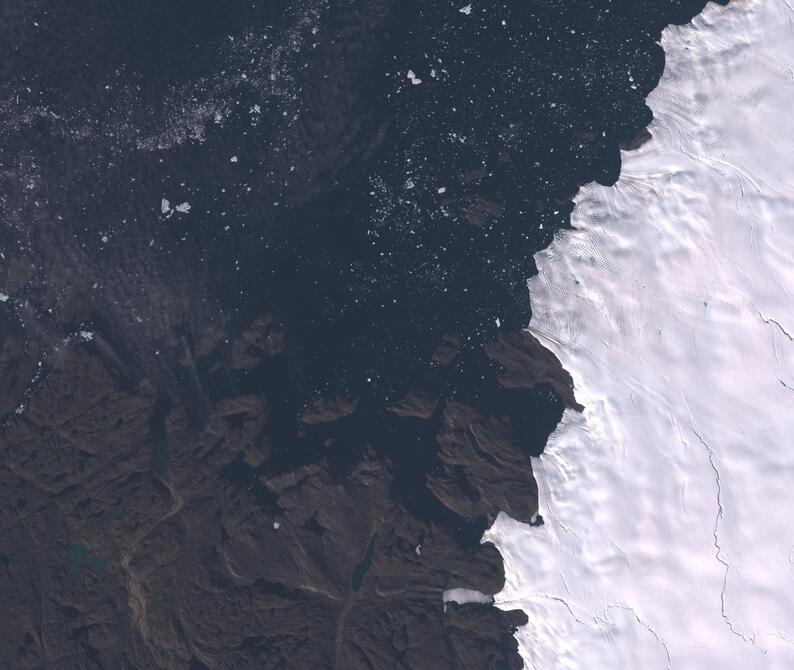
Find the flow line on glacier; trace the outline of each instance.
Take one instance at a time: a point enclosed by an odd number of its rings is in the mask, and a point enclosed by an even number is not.
[[[716,464],[716,458],[713,450],[693,425],[691,425],[692,430],[706,450],[711,468],[714,472],[717,490],[717,502],[718,510],[713,529],[713,542],[716,552],[715,557],[725,568],[720,598],[721,602],[721,615],[732,633],[739,637],[744,641],[760,649],[755,641],[755,636],[748,636],[735,628],[726,611],[726,596],[728,576],[730,564],[723,556],[718,534],[720,522],[724,515],[724,508],[722,500],[722,489],[720,472]],[[766,653],[765,649],[760,650]]]

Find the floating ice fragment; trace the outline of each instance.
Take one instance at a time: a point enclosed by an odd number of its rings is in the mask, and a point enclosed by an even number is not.
[[[182,213],[187,213],[189,212],[191,208],[190,204],[187,201],[180,204],[175,207],[176,211]]]
[[[413,70],[409,70],[407,74],[407,78],[410,80],[413,85],[417,85],[422,83],[422,80],[416,76]]]
[[[161,211],[164,215],[165,214],[169,213],[171,210],[170,203],[168,199],[163,198],[161,202]]]
[[[471,3],[457,10],[461,13],[466,15],[470,15],[472,11],[472,5]]]
[[[238,162],[238,157],[235,155],[230,158],[230,162],[234,163]]]

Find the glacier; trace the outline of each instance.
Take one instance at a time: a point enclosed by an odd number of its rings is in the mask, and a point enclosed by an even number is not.
[[[506,586],[494,599],[500,608],[526,610],[530,622],[516,633],[527,669],[693,668],[794,669],[794,202],[794,7],[785,0],[733,0],[727,7],[711,3],[689,25],[668,27],[661,38],[666,57],[664,74],[647,101],[654,113],[649,143],[624,154],[620,179],[611,187],[589,184],[577,194],[571,229],[558,233],[550,247],[536,255],[539,274],[529,281],[533,315],[528,329],[556,354],[573,377],[582,414],[567,410],[541,457],[534,461],[544,525],[532,527],[501,514],[483,538],[496,544],[505,560]]]

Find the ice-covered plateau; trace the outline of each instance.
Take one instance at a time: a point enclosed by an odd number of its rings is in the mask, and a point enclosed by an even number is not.
[[[735,669],[794,669],[794,197],[794,10],[787,0],[735,0],[726,7],[711,4],[688,25],[665,29],[662,42],[666,55],[665,75],[647,103],[653,108],[652,141],[624,155],[621,179],[612,187],[586,186],[577,198],[572,230],[564,232],[536,258],[540,273],[530,281],[533,312],[530,328],[559,358],[574,379],[583,414],[567,411],[536,466],[544,525],[532,528],[501,515],[486,535],[503,553],[508,582],[495,601],[503,609],[522,608],[531,620],[517,633],[526,668]]]

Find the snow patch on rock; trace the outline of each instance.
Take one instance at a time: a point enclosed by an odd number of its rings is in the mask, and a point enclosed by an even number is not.
[[[463,588],[449,589],[444,591],[442,596],[444,605],[449,602],[460,604],[474,603],[489,604],[494,603],[494,597],[476,590]]]

